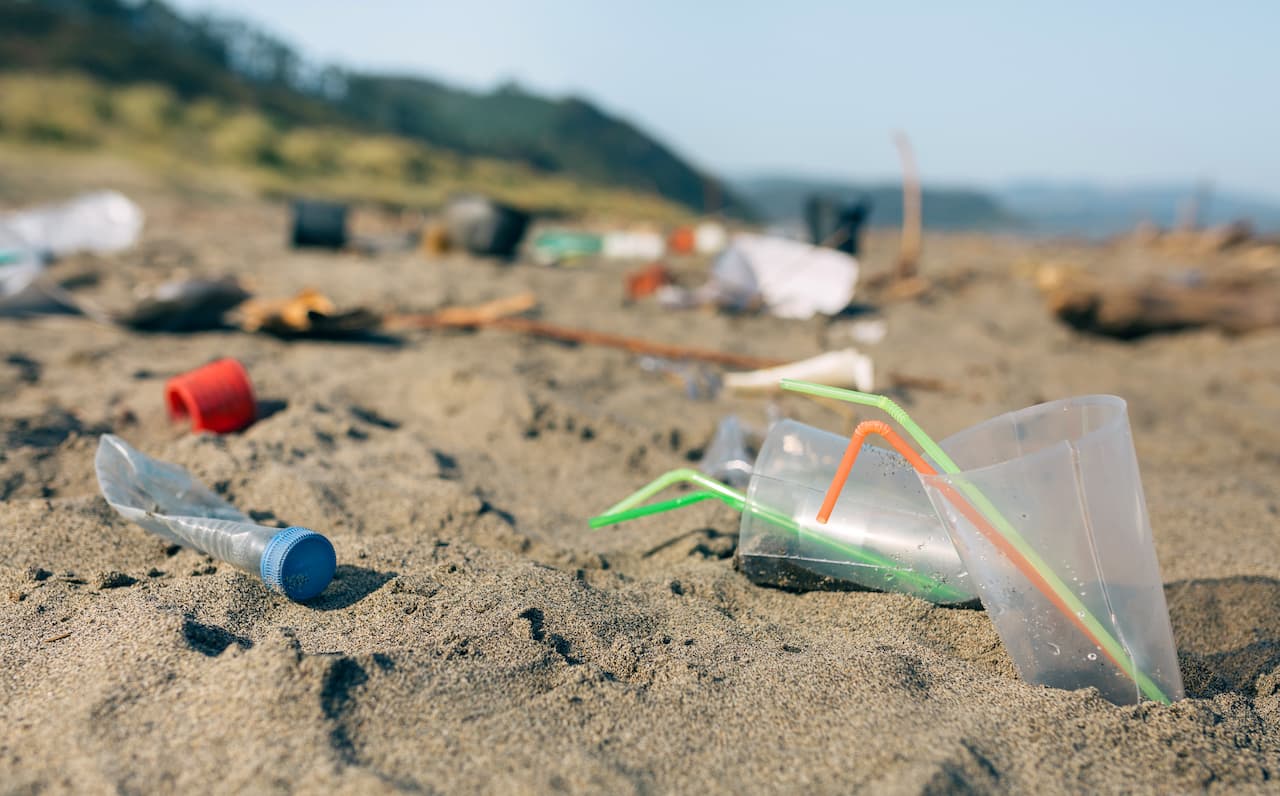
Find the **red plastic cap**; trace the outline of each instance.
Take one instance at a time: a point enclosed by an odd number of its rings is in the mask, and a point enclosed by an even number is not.
[[[252,386],[245,368],[235,359],[225,358],[172,378],[166,385],[165,398],[171,418],[191,417],[193,431],[209,431],[217,433],[227,433],[240,430],[252,424],[256,417],[256,403]]]

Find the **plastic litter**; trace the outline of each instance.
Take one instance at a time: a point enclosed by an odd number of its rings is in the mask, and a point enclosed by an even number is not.
[[[351,339],[372,335],[383,326],[383,318],[373,311],[358,307],[339,311],[333,301],[313,288],[306,288],[289,299],[251,300],[242,306],[237,314],[237,322],[242,329],[251,332],[263,332],[284,338]]]
[[[102,495],[115,511],[148,531],[174,543],[191,548],[260,577],[269,588],[300,602],[318,596],[329,584],[336,569],[336,554],[327,537],[302,527],[276,528],[261,526],[193,478],[183,468],[145,456],[117,436],[102,435],[95,458],[95,469]]]
[[[707,221],[699,223],[694,229],[694,250],[697,254],[706,255],[718,254],[727,246],[729,237],[727,229],[720,223]]]
[[[0,250],[9,249],[17,242],[21,248],[46,256],[60,257],[78,252],[110,253],[128,248],[135,243],[142,229],[144,216],[141,208],[117,191],[100,191],[83,194],[63,203],[44,205],[0,216]]]
[[[533,256],[536,262],[545,265],[552,265],[587,257],[598,256],[602,254],[604,246],[603,236],[594,233],[548,230],[537,235],[532,244]]]
[[[760,301],[772,315],[784,318],[806,319],[818,314],[833,315],[844,309],[852,301],[859,271],[858,260],[842,252],[776,237],[739,234],[713,264],[711,281],[697,292],[702,302],[737,310],[748,309]]]
[[[524,211],[479,195],[462,195],[452,198],[443,212],[451,243],[475,255],[509,258],[514,256],[530,222],[531,216]]]
[[[998,417],[944,440],[941,445],[963,470],[920,477],[979,587],[981,597],[1022,676],[1029,681],[1061,689],[1094,686],[1110,701],[1129,705],[1148,698],[1180,699],[1184,691],[1124,400],[1111,396],[1089,396],[1052,402]],[[990,506],[985,516],[1016,518],[1017,535],[996,538],[955,507],[951,495],[983,495]],[[1080,631],[1076,627],[1088,617],[1096,617],[1097,626]],[[1016,563],[1019,555],[1033,564],[1029,569]],[[1049,583],[1048,591],[1035,588],[1040,580]]]
[[[816,522],[813,513],[822,494],[816,487],[833,472],[845,439],[790,421],[780,421],[773,426],[761,450],[746,494],[697,471],[683,469],[670,471],[589,521],[590,528],[598,528],[676,509],[713,498],[743,513],[738,550],[740,568],[752,582],[796,590],[867,588],[898,591],[945,605],[973,600],[959,562],[918,483],[909,473],[909,465],[889,453],[865,466],[898,475],[879,484],[869,480],[864,499],[855,500],[853,508],[825,526]],[[646,506],[645,501],[668,488],[686,482],[702,489]]]
[[[849,440],[792,420],[781,420],[771,429],[756,459],[746,500],[789,517],[807,532],[795,533],[759,513],[743,512],[738,553],[744,574],[757,583],[790,588],[833,588],[853,586],[906,593],[937,603],[966,603],[976,598],[973,584],[906,458],[892,450],[868,447],[836,511],[825,524],[817,522],[818,506]]]
[[[301,199],[293,202],[291,208],[292,212],[291,243],[296,248],[309,248],[340,249],[346,246],[348,239],[347,230],[348,206],[344,204],[318,200]]]
[[[235,278],[226,277],[219,279],[194,279],[166,282],[144,297],[130,310],[116,317],[118,322],[138,330],[176,332],[195,331],[222,327],[224,314],[244,301],[251,295]]]
[[[736,415],[730,415],[721,419],[711,440],[699,461],[698,469],[709,476],[738,488],[743,488],[749,483],[753,470],[754,457],[748,449],[748,432]]]
[[[68,306],[57,296],[60,291],[51,290],[43,278],[46,272],[46,264],[32,251],[19,249],[9,249],[2,254],[6,261],[0,263],[0,316],[22,316],[31,314],[68,311]]]
[[[642,356],[638,361],[639,367],[646,372],[657,373],[665,375],[682,386],[687,398],[691,400],[713,400],[719,396],[723,387],[723,379],[719,372],[705,365],[694,362],[673,360],[655,356]]]
[[[652,260],[663,256],[666,252],[666,241],[661,234],[654,232],[634,231],[609,232],[603,236],[601,256],[610,259]]]
[[[709,498],[717,499],[742,512],[738,549],[740,569],[755,583],[797,590],[866,588],[900,592],[941,604],[968,603],[976,598],[975,588],[905,454],[916,455],[887,427],[882,429],[898,452],[870,447],[856,466],[858,478],[851,481],[837,511],[824,522],[818,519],[824,490],[836,474],[849,439],[790,420],[779,420],[772,425],[752,465],[745,494],[704,474],[685,470],[670,471],[590,521],[593,528],[672,510]],[[696,483],[704,489],[656,504],[642,505],[661,490],[682,482]],[[724,448],[729,449],[743,432],[735,423],[724,426]]]
[[[854,256],[859,253],[861,230],[871,211],[871,201],[864,197],[851,204],[844,204],[831,196],[811,196],[805,206],[805,217],[811,241],[814,245],[830,247]]]
[[[257,408],[253,389],[247,371],[236,359],[224,358],[172,378],[165,385],[165,401],[172,419],[190,418],[193,431],[209,431],[220,434],[238,431],[251,425],[256,418]]]
[[[771,368],[746,372],[730,373],[724,375],[724,387],[735,390],[766,390],[779,389],[782,379],[801,380],[834,386],[851,387],[864,391],[873,389],[874,379],[874,365],[871,358],[853,349],[846,349],[825,353],[808,359]]]
[[[784,388],[883,409],[908,433],[938,467],[917,457],[911,462],[979,588],[980,596],[1024,679],[1059,688],[1093,686],[1114,703],[1129,704],[1146,699],[1168,703],[1184,694],[1124,402],[1112,396],[1088,396],[1039,405],[990,420],[937,444],[892,399],[800,382],[784,382]],[[855,433],[818,510],[816,520],[822,524],[834,509],[866,438]],[[1016,527],[1006,516],[1018,517]]]
[[[628,273],[625,280],[627,298],[633,301],[656,293],[660,288],[673,282],[673,277],[669,269],[660,262],[654,262],[647,266]]]

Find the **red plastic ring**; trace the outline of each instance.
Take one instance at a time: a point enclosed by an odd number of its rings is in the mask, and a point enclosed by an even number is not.
[[[227,433],[240,430],[252,424],[256,417],[256,402],[249,376],[242,364],[235,359],[224,358],[170,379],[165,386],[165,399],[170,416],[175,419],[190,417],[193,431],[209,431],[217,433]]]

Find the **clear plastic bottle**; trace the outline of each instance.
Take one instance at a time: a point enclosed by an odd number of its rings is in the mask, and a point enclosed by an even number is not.
[[[118,513],[158,536],[205,553],[261,578],[271,588],[295,600],[307,600],[320,594],[332,579],[336,566],[335,551],[327,538],[314,531],[296,526],[284,529],[261,526],[193,478],[183,468],[145,456],[117,436],[102,435],[95,459],[95,469],[103,496]]]

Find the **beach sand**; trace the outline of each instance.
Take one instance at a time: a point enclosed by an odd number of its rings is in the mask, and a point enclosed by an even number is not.
[[[938,438],[1001,412],[1064,396],[1107,392],[1127,398],[1188,698],[1171,706],[1114,707],[1092,691],[1049,690],[1020,681],[984,611],[938,607],[901,595],[861,592],[792,593],[754,586],[733,568],[738,516],[710,503],[606,530],[589,531],[585,520],[665,470],[695,462],[725,413],[762,427],[771,399],[751,396],[697,402],[623,352],[534,341],[503,332],[412,332],[399,346],[281,340],[231,331],[181,335],[130,333],[69,316],[0,323],[0,792],[852,792],[1175,792],[1266,787],[1280,769],[1280,330],[1231,339],[1207,330],[1124,343],[1076,334],[1047,315],[1027,269],[1053,259],[1117,274],[1215,264],[1154,255],[1135,244],[1088,245],[965,236],[928,238],[923,271],[947,284],[926,301],[885,306],[888,337],[868,350],[881,372],[941,379],[942,387],[894,394]],[[56,266],[58,277],[82,276],[77,292],[111,307],[174,275],[243,274],[261,296],[280,297],[314,285],[342,304],[419,311],[535,290],[547,320],[769,357],[801,358],[847,344],[828,323],[664,311],[652,303],[622,306],[622,265],[556,269],[400,253],[375,257],[287,250],[285,206],[223,193],[198,194],[110,168],[49,176],[7,161],[0,198],[6,208],[106,184],[122,186],[148,213],[143,242],[121,255],[75,257]],[[294,604],[226,565],[164,543],[115,516],[99,495],[91,464],[98,436],[115,432],[149,455],[179,463],[262,523],[319,528],[335,542],[340,568],[332,586],[311,604]],[[244,362],[270,412],[242,434],[197,437],[166,417],[161,395],[166,378],[224,355]],[[847,434],[856,418],[799,396],[774,400],[784,415]],[[895,252],[892,237],[873,237],[867,271],[887,268]],[[696,285],[696,263],[681,272]]]

